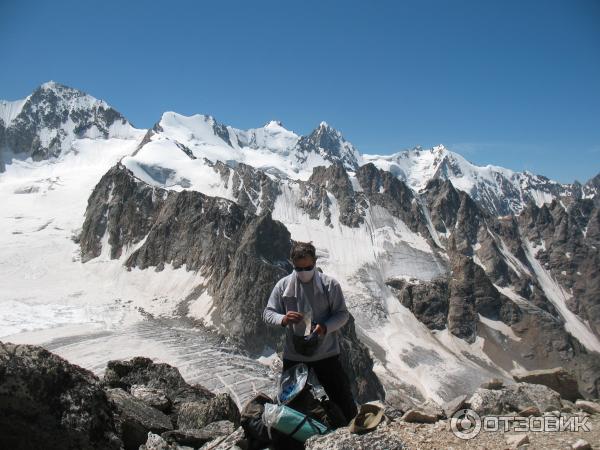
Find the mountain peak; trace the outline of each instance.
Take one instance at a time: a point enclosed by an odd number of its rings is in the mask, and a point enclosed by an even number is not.
[[[281,121],[277,120],[272,120],[265,124],[263,128],[269,129],[270,128],[284,128],[283,124]]]
[[[56,93],[66,93],[80,97],[84,97],[84,96],[92,98],[97,101],[102,102],[102,100],[97,99],[84,92],[80,90],[60,83],[52,80],[51,80],[44,83],[37,88],[34,92],[48,92],[48,91]]]
[[[48,81],[39,86],[39,88],[44,89],[55,89],[59,88],[66,87],[66,86],[56,82],[52,80],[51,80],[49,81]]]
[[[166,137],[176,140],[185,145],[192,143],[190,142],[217,145],[225,144],[231,146],[229,132],[226,126],[220,123],[212,115],[196,114],[189,116],[183,115],[173,111],[168,111],[163,113],[158,126],[164,133]]]
[[[323,120],[316,129],[311,132],[308,136],[301,137],[296,147],[302,155],[300,159],[306,161],[310,153],[316,154],[325,160],[332,163],[337,162],[341,162],[347,170],[356,170],[360,165],[361,158],[359,153],[350,142],[346,141],[341,132],[333,128]]]
[[[23,100],[12,102],[4,102],[0,104],[0,118],[6,127],[11,126],[10,135],[4,145],[14,154],[20,157],[32,157],[35,161],[57,157],[62,153],[70,150],[73,143],[79,138],[98,139],[108,139],[113,137],[130,138],[137,136],[137,132],[121,114],[105,102],[86,93],[51,80],[42,84]]]

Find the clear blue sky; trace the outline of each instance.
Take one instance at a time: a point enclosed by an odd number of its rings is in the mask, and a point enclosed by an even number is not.
[[[563,181],[586,180],[600,170],[600,0],[400,1],[167,1],[0,1],[0,98],[11,100],[24,97],[38,85],[50,79],[79,88],[110,103],[139,127],[150,127],[165,110],[211,114],[220,121],[241,128],[260,126],[271,119],[278,119],[295,132],[307,133],[323,119],[338,129],[364,153],[388,153],[417,145],[430,146],[442,143],[478,164],[496,164],[519,170],[526,169]]]

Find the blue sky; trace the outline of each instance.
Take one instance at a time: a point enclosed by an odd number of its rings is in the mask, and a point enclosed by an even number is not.
[[[299,133],[307,133],[323,119],[338,129],[364,153],[389,153],[418,145],[427,147],[441,143],[479,164],[496,164],[519,170],[526,169],[565,182],[577,179],[584,181],[600,171],[600,2],[595,0],[534,1],[438,0],[346,2],[338,1],[119,1],[1,1],[0,11],[0,98],[11,100],[24,97],[38,85],[51,79],[83,90],[112,104],[138,127],[150,127],[164,111],[211,114],[224,123],[243,128],[260,126],[272,118]]]

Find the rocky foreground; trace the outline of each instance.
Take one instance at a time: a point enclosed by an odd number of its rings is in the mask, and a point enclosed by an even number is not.
[[[87,370],[72,364],[41,347],[0,342],[0,449],[98,449],[131,450],[249,449],[237,404],[226,394],[215,394],[201,386],[188,384],[175,367],[139,356],[128,361],[109,361],[102,380]],[[490,380],[469,396],[461,396],[443,405],[427,402],[416,406],[407,399],[406,404],[392,406],[384,404],[386,419],[375,431],[362,435],[351,434],[346,426],[324,436],[311,438],[305,445],[305,449],[373,449],[486,448],[490,449],[521,448],[591,449],[600,447],[600,402],[582,399],[574,376],[562,369],[529,372],[506,387],[500,380]],[[516,420],[511,421],[508,430],[495,431],[483,430],[471,439],[459,439],[452,429],[468,434],[470,429],[465,421],[457,419],[457,413],[466,408],[482,417],[500,415],[542,420],[550,418],[555,421],[572,417],[586,424],[578,431],[542,432],[515,432]]]

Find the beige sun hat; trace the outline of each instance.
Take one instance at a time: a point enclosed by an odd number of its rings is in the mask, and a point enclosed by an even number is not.
[[[383,408],[374,404],[364,404],[361,405],[358,413],[354,419],[353,418],[349,425],[349,430],[351,433],[360,434],[369,432],[375,429],[381,423],[385,416]]]

